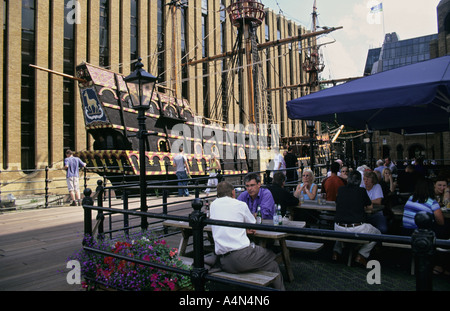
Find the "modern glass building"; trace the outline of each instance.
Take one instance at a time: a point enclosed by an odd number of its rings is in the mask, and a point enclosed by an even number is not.
[[[401,67],[428,60],[440,56],[436,54],[439,34],[435,34],[403,40],[399,40],[398,35],[395,33],[386,34],[383,45],[379,48],[369,49],[364,72],[365,76]],[[373,138],[375,143],[374,150],[374,156],[378,159],[383,159],[389,156],[393,159],[398,160],[417,158],[432,159],[448,159],[448,149],[443,142],[448,141],[449,133],[444,133],[408,135],[401,135],[384,131],[376,131]]]
[[[382,47],[369,50],[365,68],[364,75],[372,74],[412,64],[430,59],[430,43],[438,38],[438,34],[435,34],[419,37],[403,40],[399,40],[398,35],[395,33],[386,34],[384,42]]]

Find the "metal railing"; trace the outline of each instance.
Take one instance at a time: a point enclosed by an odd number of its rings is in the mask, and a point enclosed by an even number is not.
[[[64,198],[68,196],[66,180],[65,175],[66,173],[64,169],[49,168],[48,166],[43,169],[27,170],[14,170],[0,171],[0,175],[3,175],[0,184],[0,203],[2,203],[2,196],[6,193],[11,195],[15,198],[21,196],[29,197],[36,196],[44,196],[44,202],[36,205],[42,205],[46,208],[53,204],[59,205],[63,204]],[[80,181],[85,189],[94,186],[93,180],[97,180],[98,179],[89,174],[92,168],[86,168],[81,171]],[[17,174],[22,176],[14,179],[5,177],[5,174]],[[101,177],[106,184],[106,174]]]
[[[416,290],[432,290],[432,260],[435,253],[436,247],[450,249],[450,240],[436,239],[433,232],[425,226],[415,231],[411,237],[407,236],[388,235],[382,234],[378,235],[357,233],[339,232],[332,230],[308,228],[296,228],[284,226],[275,226],[232,222],[209,219],[201,209],[203,204],[198,195],[200,189],[206,186],[183,186],[196,189],[196,197],[192,202],[193,211],[187,216],[170,215],[167,211],[167,196],[165,203],[163,195],[163,203],[157,206],[163,206],[163,213],[143,212],[139,210],[130,210],[124,207],[123,209],[102,206],[104,189],[98,189],[98,206],[94,206],[94,201],[87,192],[83,200],[84,216],[84,229],[86,237],[92,237],[94,233],[92,225],[92,210],[98,212],[96,225],[99,237],[114,230],[105,233],[102,226],[98,224],[103,222],[105,213],[112,215],[119,214],[144,218],[154,218],[161,222],[165,220],[185,221],[189,223],[192,229],[193,237],[193,253],[194,258],[192,270],[180,270],[174,271],[173,268],[145,262],[147,265],[190,276],[196,291],[205,291],[205,282],[210,281],[238,285],[254,289],[265,290],[270,288],[227,280],[210,275],[204,265],[204,226],[209,225],[215,225],[289,233],[311,236],[368,241],[384,242],[400,244],[411,245],[412,253],[415,259],[416,274]],[[97,252],[99,251],[85,246],[86,251]],[[124,231],[132,229],[124,224],[124,228],[119,229]],[[162,188],[171,186],[148,186],[152,188]],[[120,258],[135,262],[137,262],[134,258]],[[113,253],[105,253],[106,255],[115,257]],[[178,188],[182,186],[172,186]]]

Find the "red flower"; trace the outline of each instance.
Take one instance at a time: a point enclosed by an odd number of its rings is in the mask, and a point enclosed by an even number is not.
[[[109,256],[107,257],[105,257],[104,260],[104,264],[106,264],[111,268],[113,265],[114,267],[114,258]]]

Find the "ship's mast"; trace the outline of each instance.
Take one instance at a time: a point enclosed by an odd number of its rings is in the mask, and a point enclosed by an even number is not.
[[[319,73],[323,71],[324,67],[323,63],[321,63],[319,52],[319,48],[317,44],[316,38],[313,38],[313,44],[310,45],[309,51],[304,64],[304,69],[309,75],[309,80],[310,88],[312,89],[317,87],[319,83]],[[311,32],[316,32],[317,26],[318,15],[317,10],[316,0],[314,0],[312,16],[312,27]]]
[[[253,50],[252,45],[253,37],[255,34],[254,28],[255,29],[261,25],[265,17],[264,5],[258,1],[254,0],[240,1],[242,0],[234,0],[227,9],[231,21],[233,26],[237,27],[239,33],[241,33],[244,40],[245,52],[246,60],[247,64],[246,68],[248,87],[247,85],[249,105],[249,123],[256,124],[255,111],[255,99],[254,84],[253,69],[252,52]],[[242,36],[238,36],[239,39]]]

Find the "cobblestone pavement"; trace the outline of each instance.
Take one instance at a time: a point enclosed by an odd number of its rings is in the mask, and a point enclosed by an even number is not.
[[[345,259],[337,263],[331,261],[333,242],[327,242],[324,248],[320,251],[314,254],[301,252],[295,252],[291,253],[291,261],[295,278],[293,282],[285,282],[286,290],[291,291],[416,291],[416,277],[411,274],[411,258],[409,250],[388,248],[384,247],[376,250],[370,259],[377,260],[380,264],[380,284],[369,284],[367,280],[368,274],[373,270],[352,264],[349,268]],[[450,277],[442,276],[433,276],[433,291],[450,291]],[[212,287],[216,290],[226,290],[229,288],[223,287]],[[284,267],[281,263],[280,267],[283,274],[285,275]]]

